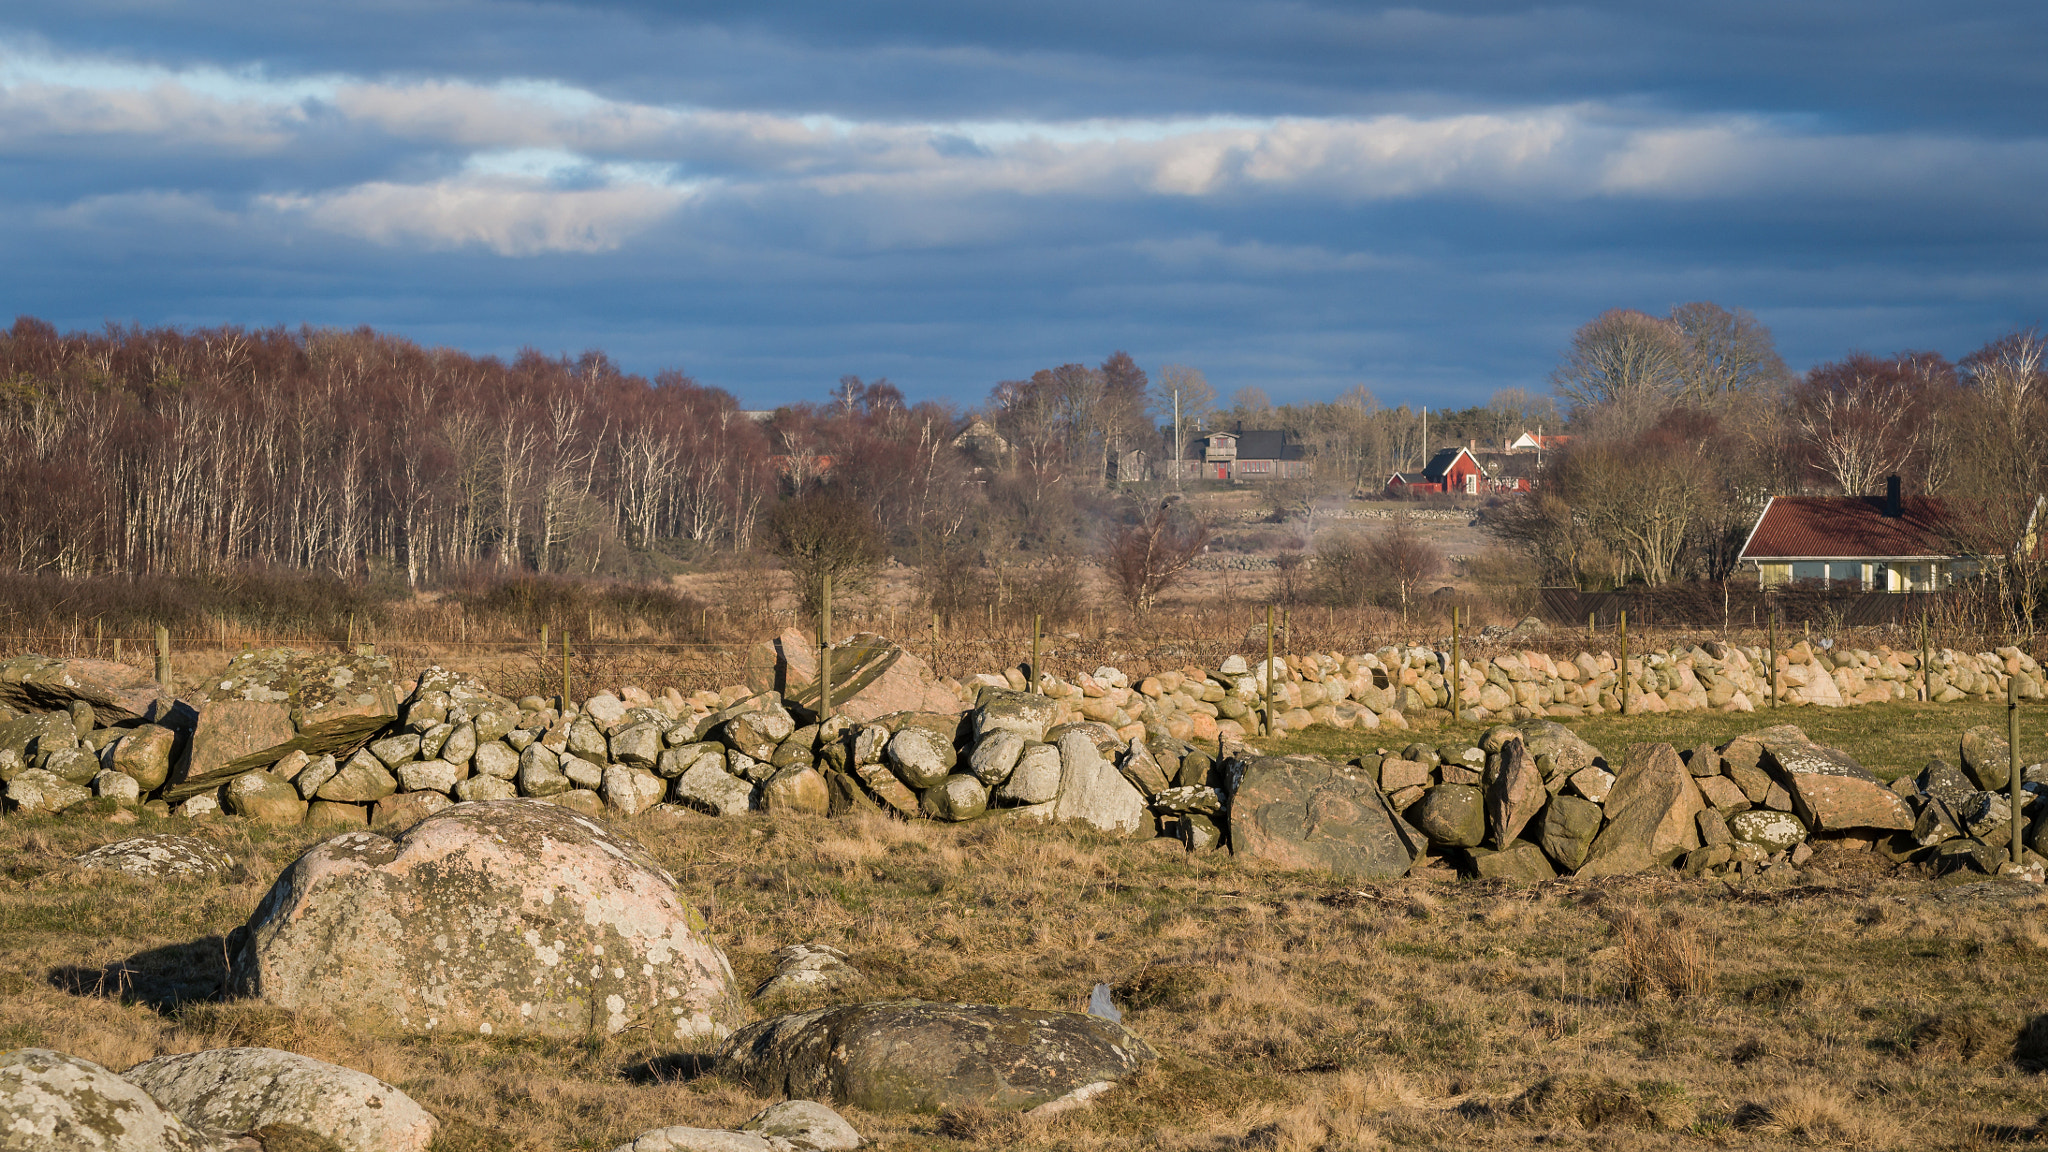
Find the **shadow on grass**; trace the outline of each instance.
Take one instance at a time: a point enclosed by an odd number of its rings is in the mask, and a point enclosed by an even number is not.
[[[169,1015],[187,1002],[218,1000],[224,992],[228,969],[227,938],[216,934],[185,943],[161,946],[135,954],[103,967],[67,965],[51,969],[48,975],[50,985],[76,996],[109,998],[142,1005]]]
[[[655,1057],[626,1067],[621,1074],[630,1082],[642,1085],[685,1083],[713,1074],[717,1070],[718,1058],[714,1053],[682,1053]]]

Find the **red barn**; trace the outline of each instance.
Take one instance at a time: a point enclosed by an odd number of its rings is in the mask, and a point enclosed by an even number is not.
[[[1433,456],[1421,472],[1396,472],[1387,482],[1388,495],[1418,495],[1430,493],[1451,493],[1476,495],[1491,488],[1486,473],[1468,448],[1444,448]]]

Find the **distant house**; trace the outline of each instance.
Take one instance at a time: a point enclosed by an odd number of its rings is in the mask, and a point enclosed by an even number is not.
[[[1183,463],[1184,474],[1206,479],[1248,481],[1301,478],[1312,474],[1312,464],[1305,457],[1305,449],[1293,433],[1283,430],[1245,430],[1240,427],[1229,431],[1217,431],[1191,441],[1191,449],[1199,455],[1199,460]]]
[[[982,458],[996,460],[1007,456],[1012,448],[1009,442],[986,420],[975,417],[951,443],[954,448]]]
[[[1506,451],[1513,452],[1533,451],[1538,452],[1552,450],[1570,442],[1572,437],[1565,435],[1534,433],[1524,431],[1521,435],[1508,443]]]
[[[1477,495],[1490,490],[1486,471],[1470,448],[1461,446],[1439,450],[1419,472],[1396,472],[1387,480],[1386,493],[1392,496],[1413,496],[1443,493]]]
[[[1980,570],[1980,558],[1957,551],[1945,501],[1938,497],[1901,497],[1898,477],[1891,477],[1885,497],[1772,497],[1739,554],[1739,562],[1754,565],[1760,587],[1805,583],[1883,592],[1935,592]]]

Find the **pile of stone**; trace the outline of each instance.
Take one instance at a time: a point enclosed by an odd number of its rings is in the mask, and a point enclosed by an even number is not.
[[[352,1152],[427,1152],[440,1123],[399,1089],[366,1074],[293,1053],[265,1048],[226,1048],[169,1056],[142,1063],[118,1075],[94,1062],[46,1048],[0,1052],[0,1149],[40,1152],[269,1152],[320,1147]]]
[[[2048,771],[2048,764],[2038,763],[2021,768],[2021,809],[2018,821],[2013,818],[2010,790],[2013,767],[2008,743],[1993,727],[1976,727],[1963,734],[1959,748],[1960,768],[1939,759],[1930,761],[1918,774],[1901,778],[1894,784],[1915,811],[1913,825],[1877,846],[1895,859],[1925,862],[1941,874],[1966,869],[1995,874],[2010,868],[2012,838],[2016,830],[2021,838],[2023,867],[2048,864]]]
[[[1749,873],[1808,861],[1814,840],[1830,839],[1910,858],[1932,846],[1902,843],[1934,804],[1910,778],[1889,787],[1840,750],[1813,743],[1794,725],[1775,726],[1682,753],[1668,744],[1632,744],[1616,764],[1556,722],[1536,721],[1515,727],[1496,726],[1473,748],[1439,748],[1419,743],[1340,764],[1312,757],[1243,757],[1226,762],[1223,794],[1232,851],[1293,867],[1320,867],[1367,879],[1399,876],[1430,855],[1477,877],[1539,881],[1565,874],[1596,878],[1677,867],[1691,874]]]

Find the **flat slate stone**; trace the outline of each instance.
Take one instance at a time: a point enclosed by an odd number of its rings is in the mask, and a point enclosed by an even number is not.
[[[1904,831],[1914,828],[1914,814],[1905,801],[1843,751],[1807,742],[1775,739],[1763,741],[1765,766],[1779,777],[1791,795],[1793,810],[1812,831],[1821,832],[1858,828]]]
[[[1310,756],[1285,756],[1236,761],[1229,820],[1233,853],[1258,858],[1284,867],[1326,869],[1340,876],[1389,880],[1406,874],[1424,845],[1421,835],[1405,825],[1388,806],[1366,772],[1349,765]]]
[[[720,1052],[721,1071],[757,1094],[821,1100],[874,1112],[928,1112],[975,1107],[1014,1111],[1037,1107],[1090,1084],[1122,1081],[1158,1058],[1149,1045],[1118,1023],[1092,1015],[945,1002],[893,1001],[832,1007],[759,1021],[732,1035]]]

